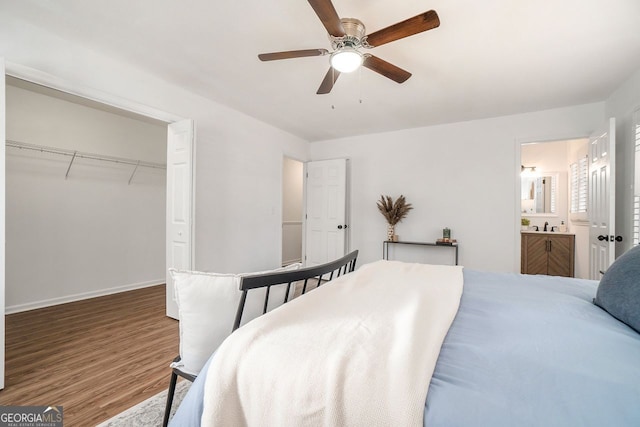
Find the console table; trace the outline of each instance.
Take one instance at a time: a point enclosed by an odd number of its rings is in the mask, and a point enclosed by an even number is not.
[[[421,242],[399,241],[390,241],[386,240],[388,241],[383,241],[383,259],[388,260],[388,251],[389,245],[413,245],[434,247],[454,249],[455,253],[455,265],[458,265],[458,243],[449,245],[443,244],[439,244],[428,242]]]

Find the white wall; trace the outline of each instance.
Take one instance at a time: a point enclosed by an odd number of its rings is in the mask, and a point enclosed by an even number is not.
[[[306,161],[309,148],[304,140],[172,84],[126,63],[103,56],[78,44],[72,43],[18,20],[0,15],[0,55],[6,58],[9,71],[19,69],[14,64],[52,75],[64,82],[71,82],[73,88],[127,100],[180,117],[194,119],[196,127],[195,269],[229,272],[258,270],[276,267],[280,264],[282,199],[282,155]]]
[[[0,55],[7,59],[10,71],[17,64],[50,74],[78,88],[87,88],[196,121],[197,132],[195,266],[201,270],[240,271],[273,267],[279,263],[281,242],[281,159],[283,154],[303,160],[337,157],[350,157],[352,161],[352,248],[361,249],[361,264],[381,257],[381,242],[385,236],[384,220],[375,209],[375,202],[382,193],[397,195],[403,192],[416,208],[397,229],[403,238],[435,240],[443,226],[450,226],[461,244],[461,263],[474,268],[517,271],[519,263],[518,215],[515,208],[517,171],[516,152],[520,143],[554,139],[568,139],[586,135],[604,120],[604,102],[555,110],[314,143],[309,149],[303,140],[126,64],[52,35],[18,20],[0,16]],[[607,102],[607,108],[617,110],[622,102],[615,96]],[[638,79],[630,83],[637,95]]]
[[[633,127],[633,112],[640,108],[640,69],[617,88],[617,90],[606,100],[606,117],[616,117],[616,235],[623,235],[624,241],[616,244],[616,256],[619,256],[632,246],[633,216],[633,196],[635,152],[635,131]]]
[[[303,163],[287,157],[283,157],[283,197],[282,228],[282,264],[284,265],[301,261],[302,251],[303,188]]]
[[[474,121],[436,126],[312,143],[310,154],[313,160],[343,157],[351,158],[351,210],[352,214],[351,229],[352,247],[360,250],[360,264],[381,258],[381,246],[386,234],[385,221],[374,205],[382,193],[397,196],[403,193],[414,208],[405,220],[398,225],[398,233],[402,240],[433,241],[440,236],[443,227],[448,226],[460,244],[460,263],[470,268],[501,271],[520,271],[519,209],[515,201],[519,201],[520,146],[521,142],[568,139],[587,135],[602,122],[604,115],[604,102],[566,108]]]
[[[134,167],[77,158],[74,162],[66,180],[65,175],[72,158],[8,147],[7,152],[6,175],[6,217],[7,229],[6,296],[7,312],[13,312],[153,284],[164,283],[166,170],[138,168],[130,186],[128,182]],[[13,86],[7,86],[7,139],[27,143],[162,163],[166,162],[166,125],[153,124],[69,102]]]

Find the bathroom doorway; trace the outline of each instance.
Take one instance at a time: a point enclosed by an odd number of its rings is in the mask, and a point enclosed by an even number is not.
[[[522,219],[530,220],[527,225],[523,222],[523,231],[544,231],[546,223],[547,232],[566,230],[565,232],[575,235],[575,277],[589,278],[589,224],[586,212],[586,192],[580,193],[580,185],[582,178],[586,186],[586,170],[579,167],[587,165],[588,138],[521,143],[520,154],[521,173],[520,178],[520,195],[518,208]],[[584,171],[584,176],[579,174]]]

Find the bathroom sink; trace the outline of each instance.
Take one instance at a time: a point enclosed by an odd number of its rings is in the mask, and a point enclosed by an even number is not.
[[[534,230],[521,230],[521,233],[527,233],[546,234],[573,234],[575,233],[569,232],[552,231]]]

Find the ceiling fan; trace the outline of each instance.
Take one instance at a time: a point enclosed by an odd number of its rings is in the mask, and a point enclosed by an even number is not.
[[[362,65],[367,68],[399,83],[403,83],[410,77],[411,73],[373,55],[360,52],[361,48],[373,48],[403,38],[438,27],[440,23],[437,13],[432,10],[423,13],[367,35],[364,24],[360,20],[353,18],[339,18],[331,0],[307,0],[327,30],[333,51],[329,53],[328,49],[311,49],[266,53],[258,55],[260,61],[267,61],[305,57],[330,55],[330,67],[316,94],[326,94],[330,92],[340,74],[354,71]]]

